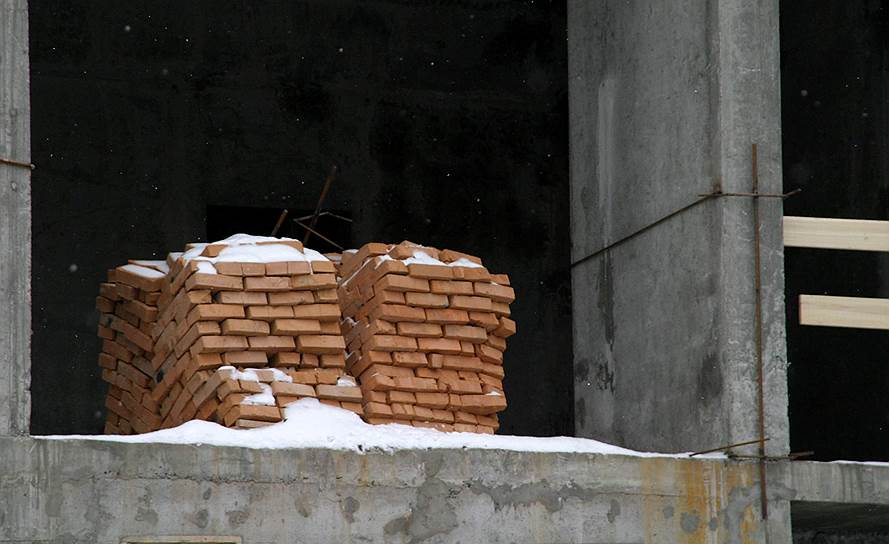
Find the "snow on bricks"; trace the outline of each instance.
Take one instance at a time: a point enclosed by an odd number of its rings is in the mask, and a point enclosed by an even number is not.
[[[103,341],[99,362],[104,380],[108,382],[106,434],[136,434],[175,426],[193,419],[213,421],[230,428],[254,428],[282,421],[285,406],[306,397],[355,412],[370,423],[400,423],[449,431],[492,433],[498,428],[497,413],[507,407],[502,385],[505,339],[515,333],[515,323],[507,317],[514,294],[506,275],[489,274],[478,257],[404,242],[396,245],[372,243],[340,255],[323,256],[295,240],[237,235],[216,243],[188,245],[183,253],[171,253],[165,261],[134,261],[110,271],[95,304],[100,314],[98,333]]]

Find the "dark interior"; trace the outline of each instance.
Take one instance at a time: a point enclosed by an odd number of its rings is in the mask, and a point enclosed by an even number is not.
[[[331,164],[340,167],[325,207],[353,220],[350,224],[324,217],[318,227],[338,244],[357,246],[369,241],[414,241],[478,254],[493,272],[508,272],[518,295],[512,311],[520,329],[507,351],[505,387],[511,404],[502,417],[501,433],[536,435],[573,434],[568,210],[566,20],[565,2],[509,2],[490,0],[305,0],[264,2],[225,0],[135,2],[60,0],[30,1],[33,176],[33,271],[32,434],[101,432],[105,387],[98,377],[95,296],[106,270],[131,258],[160,258],[188,243],[247,230],[269,235],[283,207],[298,215],[313,211]]]
[[[889,220],[889,2],[883,0],[781,2],[781,37],[784,189],[801,188],[804,192],[785,201],[785,215]],[[790,401],[791,449],[797,451],[815,450],[815,460],[889,460],[889,332],[881,331],[799,326],[798,297],[801,293],[872,297],[889,297],[889,254],[788,248],[786,252],[786,294]]]

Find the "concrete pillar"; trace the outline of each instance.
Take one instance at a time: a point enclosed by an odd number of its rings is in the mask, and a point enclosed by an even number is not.
[[[643,450],[682,451],[705,449],[758,438],[758,415],[752,198],[724,196],[695,205],[605,252],[599,250],[652,224],[719,187],[723,192],[751,192],[751,143],[758,143],[760,192],[781,193],[778,0],[678,0],[667,2],[568,0],[572,225],[572,279],[574,307],[575,415],[577,434]],[[781,199],[761,199],[764,387],[767,455],[787,454],[788,443]],[[738,451],[755,454],[755,446]]]
[[[30,290],[31,256],[31,212],[30,170],[23,166],[0,161],[0,435],[28,435],[30,414],[30,347],[31,325]],[[30,117],[29,94],[28,21],[27,0],[4,0],[0,5],[0,159],[24,163],[30,163]]]

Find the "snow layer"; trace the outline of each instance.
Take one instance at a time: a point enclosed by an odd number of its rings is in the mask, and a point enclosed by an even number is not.
[[[204,243],[196,244],[189,250],[182,254],[182,258],[187,262],[192,260],[212,266],[212,263],[225,262],[258,263],[311,261],[329,261],[322,254],[306,247],[303,252],[291,246],[272,242],[296,241],[290,238],[280,238],[242,234],[236,234],[212,244],[224,244],[228,246],[220,251],[218,256],[213,258],[200,255],[208,244]],[[215,273],[215,267],[212,272],[206,269],[206,273]]]
[[[229,429],[214,423],[194,420],[175,428],[138,435],[121,436],[111,435],[62,435],[34,437],[55,440],[88,440],[133,443],[199,444],[262,449],[325,448],[339,450],[364,451],[371,449],[387,451],[406,449],[490,449],[535,452],[568,452],[624,455],[648,457],[687,457],[687,454],[663,454],[638,452],[587,439],[564,437],[545,438],[467,433],[449,433],[397,424],[371,425],[364,422],[355,414],[346,410],[321,404],[316,399],[303,399],[285,408],[286,421],[270,426],[247,430]],[[709,455],[708,458],[721,458],[721,455]]]

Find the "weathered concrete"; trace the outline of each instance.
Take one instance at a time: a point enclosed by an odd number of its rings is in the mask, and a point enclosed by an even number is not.
[[[569,66],[571,138],[572,256],[574,263],[687,205],[717,187],[726,193],[751,191],[751,142],[759,145],[760,191],[771,193],[781,191],[778,41],[778,8],[776,0],[748,2],[691,0],[657,3],[569,0]],[[752,203],[750,198],[720,198],[705,202],[610,250],[602,252],[573,267],[575,383],[575,425],[577,433],[635,448],[676,451],[702,449],[758,437],[754,319],[754,259]],[[767,452],[784,455],[788,447],[783,287],[783,253],[780,200],[766,198],[761,204],[763,311]]]
[[[59,542],[117,542],[122,535],[240,535],[248,542],[584,542],[591,543],[762,542],[756,465],[747,463],[577,454],[547,454],[470,450],[440,450],[354,453],[324,450],[252,450],[198,446],[134,445],[105,442],[2,439],[0,443],[0,491],[7,500],[0,502],[0,541]],[[789,534],[774,538],[770,542],[789,542]],[[776,494],[776,513],[781,514],[780,500]]]
[[[30,345],[31,323],[30,288],[31,254],[31,197],[29,169],[0,162],[0,377],[0,436],[27,434],[30,414]],[[30,147],[28,53],[28,16],[26,0],[4,0],[0,5],[0,158],[30,164]]]

